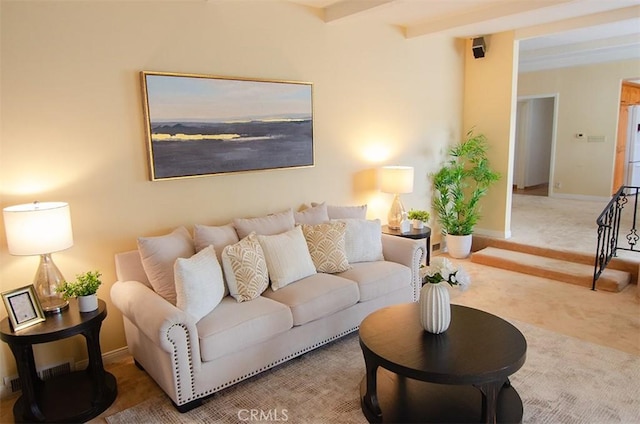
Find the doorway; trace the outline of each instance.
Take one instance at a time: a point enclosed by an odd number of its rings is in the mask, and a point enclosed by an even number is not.
[[[556,96],[521,97],[517,102],[516,117],[516,133],[513,177],[514,193],[548,196],[552,193],[553,170],[555,137]]]

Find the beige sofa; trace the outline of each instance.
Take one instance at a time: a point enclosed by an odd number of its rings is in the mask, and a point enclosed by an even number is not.
[[[360,224],[368,226],[371,239],[370,250],[382,249],[381,256],[374,260],[356,261],[348,245],[345,252],[351,254],[347,269],[337,273],[315,272],[280,287],[274,286],[275,272],[270,272],[271,286],[250,300],[241,302],[227,292],[231,287],[226,247],[231,247],[260,233],[265,234],[263,240],[282,240],[285,234],[299,234],[294,228],[283,231],[281,223],[269,217],[255,220],[234,220],[233,224],[220,227],[195,226],[193,239],[193,251],[203,256],[204,245],[211,245],[223,272],[225,293],[211,311],[198,318],[180,308],[180,293],[176,305],[159,294],[149,279],[158,277],[149,265],[145,242],[164,241],[162,236],[138,240],[139,249],[117,254],[115,258],[118,281],[112,286],[111,297],[114,304],[122,313],[128,349],[138,365],[144,369],[166,393],[179,411],[184,412],[200,405],[201,401],[214,393],[356,330],[363,318],[375,310],[393,304],[416,301],[419,295],[419,265],[425,254],[423,242],[381,234],[374,236],[372,228],[379,228],[379,221],[364,220],[342,210],[334,210],[330,217],[322,203],[319,207],[323,212],[320,217],[286,212],[286,229],[297,223],[306,229],[328,218],[342,217],[343,227],[354,224],[356,233],[345,233],[345,244],[349,243],[349,237],[362,237]],[[165,268],[170,261],[176,273],[178,258],[164,257]],[[182,229],[180,233],[188,250],[189,242]],[[267,257],[270,245],[262,243]],[[174,274],[176,287],[178,287],[178,274]],[[183,252],[180,256],[185,258],[190,255]],[[291,256],[285,254],[285,263]]]

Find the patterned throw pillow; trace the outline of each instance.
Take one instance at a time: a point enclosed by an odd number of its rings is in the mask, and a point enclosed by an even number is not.
[[[209,246],[190,258],[178,258],[175,263],[174,268],[176,292],[177,297],[176,306],[194,317],[197,322],[212,311],[224,297],[225,291],[221,268],[217,259],[213,246]]]
[[[259,242],[255,233],[251,233],[237,243],[225,247],[222,254],[222,259],[223,267],[230,294],[239,302],[248,301],[256,298],[262,294],[268,286],[269,282],[269,277],[264,254]]]
[[[346,226],[346,222],[337,221],[313,225],[303,225],[302,228],[311,257],[316,268],[317,272],[330,273],[336,273],[345,271],[351,268],[347,259],[345,242]]]

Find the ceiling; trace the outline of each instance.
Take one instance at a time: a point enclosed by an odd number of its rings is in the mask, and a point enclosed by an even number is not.
[[[318,9],[325,22],[332,25],[347,25],[351,22],[362,21],[398,27],[408,39],[438,35],[443,35],[464,38],[487,37],[487,55],[490,51],[490,34],[513,30],[520,41],[520,72],[636,58],[640,59],[640,0],[288,0],[294,3]]]

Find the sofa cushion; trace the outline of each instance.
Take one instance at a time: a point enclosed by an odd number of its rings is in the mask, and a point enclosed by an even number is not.
[[[195,254],[195,250],[193,241],[187,229],[183,227],[179,227],[168,235],[152,237],[139,237],[137,241],[138,247],[144,270],[153,289],[161,296],[174,305],[176,304],[176,295],[174,277],[174,264],[177,258],[189,258]]]
[[[327,205],[327,212],[330,219],[366,219],[367,207],[366,203],[365,205],[353,206],[341,206]],[[320,205],[318,203],[312,202],[312,206]]]
[[[316,268],[317,272],[332,273],[342,272],[350,268],[346,252],[345,240],[346,228],[346,223],[338,221],[334,221],[315,225],[302,225],[302,228],[310,255]]]
[[[222,251],[227,245],[237,243],[239,240],[235,227],[231,224],[227,224],[222,226],[209,226],[197,224],[194,227],[194,242],[196,251],[200,251],[210,245],[214,246],[218,260],[220,260]]]
[[[259,296],[267,288],[269,283],[268,272],[263,251],[255,233],[251,233],[250,235],[244,238],[237,243],[225,247],[222,254],[222,259],[223,267],[230,294],[239,302],[252,300]]]
[[[368,301],[385,295],[392,292],[411,285],[411,272],[410,268],[394,262],[386,261],[375,261],[352,264],[352,268],[337,275],[350,280],[355,281],[358,285],[360,296],[360,302]]]
[[[243,238],[247,236],[252,232],[263,235],[269,235],[278,234],[294,228],[295,224],[292,208],[286,211],[261,217],[251,218],[237,218],[232,221],[239,237]]]
[[[196,322],[213,310],[220,302],[224,296],[225,289],[222,275],[222,271],[212,246],[209,246],[190,258],[178,258],[175,263],[174,268],[176,293],[177,297],[176,306],[194,317]]]
[[[382,248],[382,239],[381,224],[379,219],[372,220],[356,219],[341,219],[346,225],[345,241],[347,257],[350,264],[361,262],[377,261],[384,260]]]
[[[308,208],[298,212],[294,212],[294,219],[297,224],[302,224],[313,225],[328,222],[330,218],[328,215],[326,203],[322,203]]]
[[[209,226],[196,224],[194,227],[194,242],[196,251],[198,252],[210,245],[214,247],[217,258],[220,264],[222,264],[222,252],[227,245],[238,243],[239,239],[235,227],[231,224],[220,226]],[[223,272],[223,278],[225,282],[225,295],[229,294],[228,286],[226,282],[226,278]]]
[[[298,226],[293,229],[281,234],[273,235],[256,235],[264,253],[272,289],[275,291],[295,281],[316,273],[316,269],[313,262],[308,249],[301,227]]]
[[[347,308],[357,303],[359,299],[359,294],[357,284],[347,279],[328,274],[318,273],[295,282],[277,291],[270,289],[264,291],[263,296],[284,304],[290,308],[293,316],[293,326],[301,325],[325,317]]]
[[[217,307],[196,324],[200,345],[200,353],[202,361],[210,361],[258,344],[290,329],[293,324],[292,316],[288,307],[265,297],[260,296],[250,302],[237,303],[232,297],[225,297]]]

